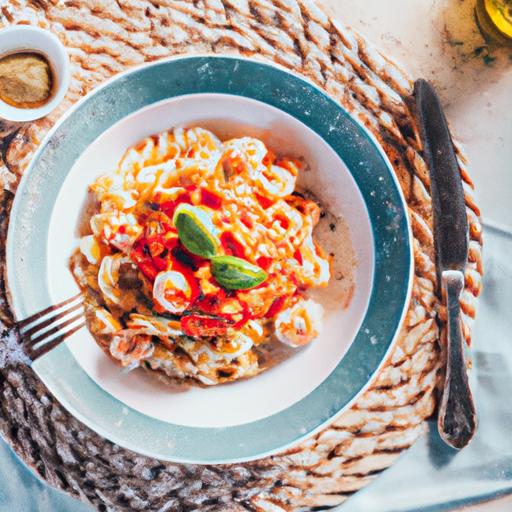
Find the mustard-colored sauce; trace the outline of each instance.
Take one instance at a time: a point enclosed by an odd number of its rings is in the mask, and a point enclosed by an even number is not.
[[[10,105],[19,108],[37,108],[45,104],[50,98],[52,94],[53,78],[50,64],[44,56],[34,52],[21,52],[12,54],[0,58],[0,99]]]

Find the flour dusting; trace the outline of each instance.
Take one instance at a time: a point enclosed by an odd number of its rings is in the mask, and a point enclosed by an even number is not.
[[[6,368],[10,366],[14,366],[20,364],[29,365],[31,361],[29,357],[25,353],[14,330],[9,330],[2,338],[3,343],[0,346],[0,368]]]

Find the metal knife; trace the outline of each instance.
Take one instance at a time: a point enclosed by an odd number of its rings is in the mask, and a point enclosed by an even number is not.
[[[439,290],[446,302],[447,314],[447,352],[446,370],[443,393],[438,415],[438,428],[441,438],[449,445],[457,449],[465,447],[473,438],[477,423],[475,406],[468,380],[465,352],[467,348],[462,332],[460,302],[460,296],[464,288],[464,272],[468,255],[468,225],[463,188],[454,148],[447,123],[438,97],[434,89],[427,81],[420,79],[415,82],[414,91],[417,115],[424,151],[430,172],[430,184],[433,207],[433,218],[437,279]]]

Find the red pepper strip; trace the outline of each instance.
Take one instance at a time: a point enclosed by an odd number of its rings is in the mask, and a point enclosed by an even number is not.
[[[231,232],[223,232],[220,238],[221,243],[227,255],[230,255],[244,259],[245,259],[245,251],[243,246],[234,236]]]
[[[262,208],[266,209],[273,205],[274,203],[275,202],[268,198],[267,198],[256,193],[255,195]]]
[[[206,189],[202,188],[201,191],[201,203],[215,210],[219,210],[222,205],[222,198],[219,196],[211,192]]]
[[[135,244],[131,254],[131,258],[150,279],[155,279],[155,270],[160,271],[167,270],[170,258],[169,252],[165,246],[165,241],[162,235],[154,235],[154,236],[139,239]]]
[[[289,228],[290,224],[290,222],[288,218],[281,214],[279,214],[275,216],[275,217],[283,228],[283,229],[287,230]]]
[[[149,250],[150,253],[153,258],[160,256],[164,251],[165,249],[163,237],[159,235],[155,236],[150,239],[148,238],[146,243],[147,243]]]
[[[166,239],[165,238],[164,243],[165,247],[170,251],[172,251],[180,242],[178,238],[174,237]]]
[[[219,319],[197,314],[190,315],[182,316],[180,321],[183,331],[189,336],[195,337],[208,336],[221,336],[226,334],[227,330],[233,323],[226,319]]]
[[[169,265],[169,259],[167,258],[157,257],[153,257],[152,260],[153,264],[158,270],[159,271],[165,271],[168,269]]]
[[[155,266],[150,255],[145,254],[144,249],[144,244],[139,239],[134,245],[130,254],[131,259],[138,267],[145,276],[152,281],[155,279],[159,271]]]
[[[300,249],[297,249],[293,255],[293,256],[297,261],[300,265],[303,265],[303,259],[302,255],[300,251]]]
[[[249,229],[252,229],[254,225],[251,219],[247,215],[243,215],[240,219],[243,224]]]
[[[160,207],[163,212],[170,217],[172,217],[174,213],[176,206],[175,202],[171,200],[170,200],[163,202]]]
[[[274,153],[270,150],[268,150],[266,154],[262,160],[262,164],[266,166],[269,166],[273,164],[276,159],[276,157]]]
[[[198,310],[209,315],[214,315],[218,318],[224,319],[227,322],[234,328],[240,328],[249,320],[253,317],[252,313],[247,304],[242,301],[239,301],[240,306],[242,307],[242,311],[232,314],[222,313],[221,309],[226,298],[226,293],[221,289],[216,295],[208,295],[194,302],[191,307],[195,310]],[[241,315],[241,319],[237,320],[234,318]]]
[[[138,266],[141,271],[146,277],[152,281],[154,281],[159,272],[159,271],[155,266],[150,263],[144,262],[140,263],[138,263]]]
[[[265,270],[268,270],[269,267],[272,262],[272,258],[262,256],[257,259],[256,262],[259,267]]]
[[[222,312],[220,310],[223,303],[226,298],[226,294],[224,290],[220,289],[219,292],[214,295],[207,295],[193,303],[192,307],[206,313],[220,316],[224,315],[218,315]]]
[[[286,300],[286,296],[282,296],[274,300],[272,304],[265,315],[263,316],[266,318],[272,318],[276,316],[282,309],[284,305]]]
[[[299,281],[295,273],[296,272],[292,272],[288,275],[288,279],[296,286],[294,287],[299,287]]]
[[[182,203],[191,203],[190,192],[183,192],[174,200],[169,200],[162,203],[160,207],[162,212],[164,212],[168,217],[172,219],[175,210],[178,205]]]

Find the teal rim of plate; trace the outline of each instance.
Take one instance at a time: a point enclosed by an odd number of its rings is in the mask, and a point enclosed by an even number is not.
[[[337,103],[311,82],[270,63],[229,56],[184,56],[154,62],[128,71],[112,79],[83,98],[54,126],[36,153],[20,184],[12,209],[7,248],[9,288],[22,290],[23,275],[39,275],[39,282],[47,283],[47,234],[53,206],[61,185],[79,155],[104,131],[123,118],[151,104],[174,97],[200,93],[220,93],[251,98],[275,107],[291,115],[305,124],[326,141],[346,164],[361,192],[370,217],[375,245],[374,278],[369,304],[361,327],[349,349],[332,373],[313,391],[295,404],[271,416],[246,424],[220,428],[188,427],[154,419],[126,406],[97,385],[78,364],[64,344],[34,363],[34,370],[64,407],[91,429],[115,443],[139,453],[168,461],[208,464],[248,461],[270,455],[295,444],[323,427],[349,405],[366,387],[383,362],[395,338],[406,310],[411,289],[413,264],[409,226],[404,198],[387,158],[373,137]],[[51,301],[47,286],[41,286],[12,301],[16,315],[20,317],[47,306]],[[30,233],[30,247],[39,249],[26,252],[21,259],[16,251],[16,243],[26,243],[26,225],[37,225]],[[40,199],[40,185],[44,181],[45,197]],[[39,195],[37,215],[32,205]]]

